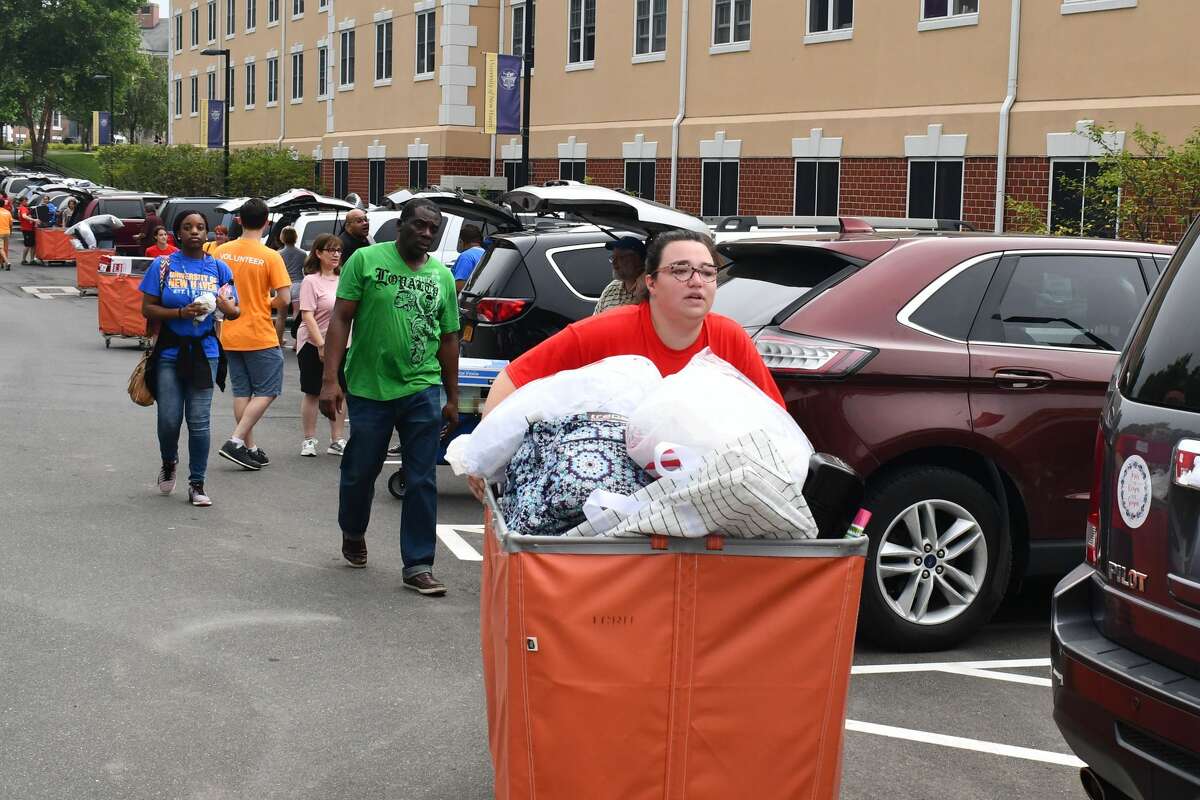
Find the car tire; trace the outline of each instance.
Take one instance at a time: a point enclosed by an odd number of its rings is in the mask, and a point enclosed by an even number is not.
[[[967,638],[989,621],[1004,597],[1013,560],[1008,532],[1002,528],[1000,510],[993,496],[979,483],[961,472],[941,467],[919,467],[891,474],[869,487],[864,505],[873,513],[866,532],[871,542],[864,574],[860,620],[864,634],[879,645],[902,651],[931,651],[947,649]]]

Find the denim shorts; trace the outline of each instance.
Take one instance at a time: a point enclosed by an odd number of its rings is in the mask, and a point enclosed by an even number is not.
[[[226,351],[228,370],[233,397],[276,397],[281,394],[284,362],[282,351],[278,346],[266,349],[253,351]]]

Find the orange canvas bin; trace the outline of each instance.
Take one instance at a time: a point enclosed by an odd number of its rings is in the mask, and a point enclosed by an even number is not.
[[[97,275],[101,256],[113,256],[116,251],[105,249],[89,249],[76,251],[75,255],[76,271],[76,286],[82,294],[88,289],[98,289]]]
[[[147,338],[146,320],[141,313],[142,294],[138,289],[143,276],[100,273],[96,275],[98,295],[98,319],[100,332],[107,340],[113,336]]]
[[[53,228],[37,228],[35,232],[35,256],[39,259],[46,262],[61,262],[74,261],[76,257],[76,250],[69,235],[62,230]]]
[[[490,493],[487,500],[481,596],[481,638],[489,737],[497,800],[725,800],[833,800],[839,794],[843,729],[867,539],[823,540],[636,539],[536,537],[509,533]]]

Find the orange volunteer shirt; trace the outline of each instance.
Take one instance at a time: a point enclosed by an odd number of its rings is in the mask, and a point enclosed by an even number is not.
[[[279,341],[271,316],[271,290],[277,291],[290,286],[291,281],[282,258],[277,252],[256,241],[237,239],[228,242],[216,249],[213,255],[226,263],[231,270],[238,295],[241,313],[237,320],[224,320],[221,325],[220,338],[223,348],[232,351],[253,351],[279,347]]]
[[[0,207],[0,236],[10,236],[12,228],[12,215],[6,208]]]

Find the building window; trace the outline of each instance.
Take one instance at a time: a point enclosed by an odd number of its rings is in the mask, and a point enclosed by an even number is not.
[[[509,191],[513,190],[528,183],[526,180],[522,162],[510,160],[504,162],[504,173],[507,183],[507,187]]]
[[[348,186],[348,170],[349,162],[346,160],[334,160],[334,195],[339,198],[343,198],[349,193]]]
[[[584,182],[586,174],[586,160],[570,159],[572,160],[560,160],[559,176],[560,180],[571,180],[580,182]]]
[[[270,106],[276,105],[278,101],[279,79],[279,58],[267,58],[267,105]]]
[[[383,199],[385,188],[385,161],[381,159],[374,159],[369,161],[369,179],[368,202],[373,205],[380,205]]]
[[[235,36],[236,30],[236,0],[226,0],[226,38]]]
[[[751,9],[751,0],[715,0],[714,9],[713,46],[741,43],[749,43],[750,39]]]
[[[297,52],[291,54],[291,101],[298,102],[303,99],[304,71],[304,61],[303,52]]]
[[[1062,0],[1060,11],[1062,15],[1130,8],[1136,8],[1139,0]]]
[[[638,197],[651,201],[655,201],[656,162],[652,160],[626,160],[624,166],[624,187],[626,191]]]
[[[216,79],[216,74],[215,70],[210,70],[207,74],[207,80],[206,84],[207,88],[207,99],[218,99],[216,92],[216,88],[217,84]]]
[[[191,28],[190,45],[193,49],[199,45],[199,9],[196,7],[190,9],[190,18]]]
[[[235,109],[236,98],[235,83],[235,67],[229,66],[226,71],[225,99],[228,112],[233,112]]]
[[[536,31],[536,4],[531,0],[525,0],[525,4],[512,6],[512,40],[511,53],[520,56],[525,56],[525,42],[524,37],[526,8],[531,16],[531,21],[534,25],[534,31]],[[530,68],[533,69],[533,51],[535,43],[535,36],[530,37]]]
[[[218,26],[215,0],[210,0],[207,4],[207,33],[209,42],[215,42],[217,38]]]
[[[317,52],[318,58],[318,97],[323,98],[329,96],[329,49],[326,45],[318,48]]]
[[[314,186],[316,191],[320,192],[325,191],[323,184],[323,164],[321,160],[315,158],[314,163]]]
[[[428,186],[428,159],[409,159],[409,189],[421,189]]]
[[[428,11],[416,15],[416,59],[415,74],[419,76],[433,74],[435,66],[435,11]]]
[[[802,216],[834,216],[838,215],[839,195],[840,161],[835,160],[797,160],[795,164],[795,185],[794,214]]]
[[[174,50],[177,54],[182,51],[184,30],[182,12],[175,14],[173,26],[174,32]]]
[[[280,0],[267,0],[267,21],[268,25],[277,24],[279,20],[279,10]]]
[[[256,28],[257,6],[257,0],[246,0],[246,31],[248,32],[252,31]]]
[[[329,0],[318,0],[318,11],[324,11],[328,10],[329,4]]]
[[[853,0],[809,0],[808,33],[819,33],[853,29]]]
[[[51,128],[61,130],[62,126],[62,121],[61,112],[57,111],[53,111],[51,117]]]
[[[666,49],[667,17],[667,0],[635,0],[635,55],[645,55],[665,53]]]
[[[705,160],[702,166],[701,215],[708,217],[723,217],[737,214],[739,173],[739,160],[721,159],[719,160]]]
[[[568,64],[589,64],[594,62],[595,52],[596,0],[570,0],[568,50]]]
[[[355,46],[356,34],[354,29],[341,31],[340,40],[339,85],[344,88],[352,88],[355,81]]]
[[[183,100],[182,79],[177,77],[174,81],[174,116],[179,119],[182,115],[182,106]]]
[[[979,0],[923,0],[922,9],[922,19],[926,20],[973,14],[978,14]]]
[[[909,159],[908,216],[914,218],[927,218],[957,220],[961,218],[963,183],[963,160],[923,160]]]
[[[1051,166],[1049,225],[1051,234],[1075,236],[1115,237],[1117,233],[1115,217],[1119,197],[1116,190],[1097,182],[1102,170],[1095,161],[1054,159]]]
[[[377,81],[391,81],[393,70],[392,66],[393,44],[393,23],[390,19],[376,24],[375,71],[375,79]],[[421,21],[418,17],[418,26]]]
[[[190,78],[190,115],[194,116],[199,113],[199,91],[198,76],[192,75]]]
[[[245,90],[245,105],[247,109],[254,108],[256,101],[256,63],[249,63],[245,65],[245,79],[246,83]]]
[[[305,9],[304,0],[292,0],[292,18],[295,19],[302,17]]]

